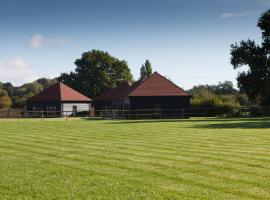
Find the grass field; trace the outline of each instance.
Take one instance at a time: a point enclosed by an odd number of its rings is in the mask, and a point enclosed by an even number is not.
[[[81,119],[66,122],[62,119],[54,120],[0,120],[0,199],[270,199],[270,119],[232,119],[199,118],[186,120],[156,121],[96,121]]]

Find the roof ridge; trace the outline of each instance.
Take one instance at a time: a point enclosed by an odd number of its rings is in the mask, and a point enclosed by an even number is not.
[[[66,89],[70,90],[74,93],[78,95],[82,96],[89,99],[92,99],[90,98],[85,95],[81,93],[69,86],[64,84],[65,83],[60,82],[60,90],[61,89],[62,88],[63,90],[65,86],[66,88]],[[64,93],[63,91],[63,95],[61,90],[60,91],[61,101]]]
[[[189,95],[191,95],[191,94],[187,92],[179,86],[172,81],[163,76],[157,72],[154,72],[164,79],[172,84],[176,87]]]
[[[166,82],[167,82],[168,85],[170,85],[170,87],[175,88],[176,92],[177,90],[179,91],[175,93],[182,93],[182,95],[187,96],[191,96],[190,94],[180,87],[170,80],[163,76],[157,72],[155,70],[155,72],[146,78],[144,79],[137,85],[133,88],[131,90],[128,94],[128,96],[132,96],[139,92],[137,91],[143,90],[145,89],[143,85],[148,83],[147,82],[153,80],[154,80],[159,77],[161,79]],[[151,78],[151,77],[155,77],[152,80]]]
[[[59,84],[59,89],[58,87],[60,96],[60,100],[61,102],[63,98],[62,97],[62,88],[64,84],[61,82],[57,83]]]
[[[155,73],[158,73],[156,72],[155,72],[149,76],[144,78],[144,79],[139,80],[130,86],[131,87],[138,83],[138,85],[136,85],[133,89],[132,87],[131,91],[128,92],[127,96],[128,96],[135,90],[140,86],[147,80]]]
[[[58,82],[48,87],[39,93],[28,99],[27,101],[58,101],[62,102],[67,101],[91,101],[91,99],[83,94],[64,84],[65,83]]]

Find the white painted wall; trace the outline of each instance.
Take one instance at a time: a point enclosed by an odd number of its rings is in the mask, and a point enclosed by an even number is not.
[[[90,111],[91,107],[91,103],[62,103],[62,112],[66,112],[68,113],[67,115],[71,115],[73,111],[73,106],[77,106],[77,112]],[[65,115],[67,114],[63,114]]]

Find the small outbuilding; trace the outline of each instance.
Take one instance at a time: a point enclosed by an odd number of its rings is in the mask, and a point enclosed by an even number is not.
[[[105,92],[99,96],[94,99],[94,105],[96,110],[107,110],[111,109],[118,110],[142,110],[148,109],[169,110],[177,112],[181,112],[181,109],[189,108],[190,104],[190,99],[191,95],[175,84],[163,76],[156,72],[144,79],[136,82],[134,84],[130,84],[127,82],[122,83],[117,87]]]
[[[85,112],[89,112],[91,108],[91,99],[80,93],[60,82],[53,85],[44,90],[38,94],[27,100],[26,105],[26,109],[29,114],[34,113],[38,113],[43,112],[41,113],[60,115],[60,116],[67,115],[74,115],[78,113]]]

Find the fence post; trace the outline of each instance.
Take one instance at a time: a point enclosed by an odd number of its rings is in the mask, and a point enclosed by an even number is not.
[[[113,116],[114,121],[115,119],[115,113],[114,108],[112,112]]]
[[[185,109],[183,107],[182,112],[182,118],[186,117],[185,116]]]
[[[43,114],[43,110],[41,111],[42,117],[42,122],[43,120],[43,116],[44,118]]]
[[[66,115],[65,114],[65,112],[63,113],[65,116],[65,121],[67,122],[68,118],[67,112]]]

